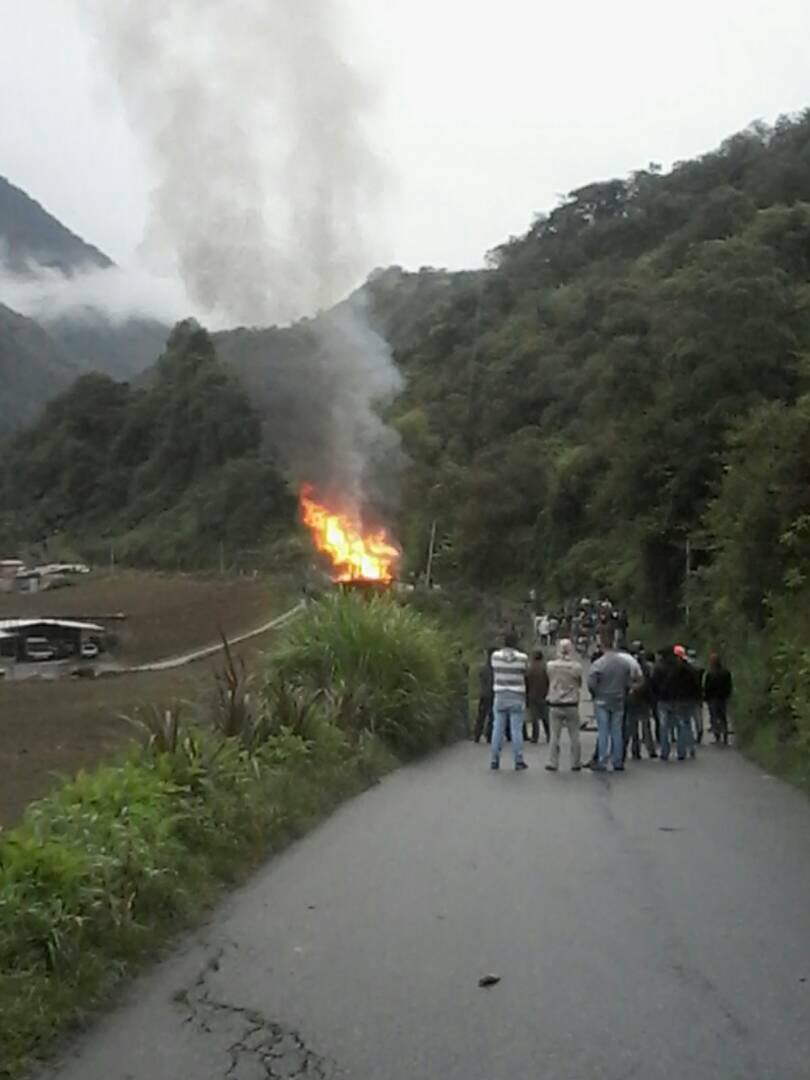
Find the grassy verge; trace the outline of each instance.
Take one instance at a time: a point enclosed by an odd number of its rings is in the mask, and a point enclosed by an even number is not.
[[[781,741],[776,730],[772,727],[766,727],[745,741],[741,749],[745,755],[768,772],[785,780],[803,791],[806,795],[810,796],[810,758],[798,752],[796,747]]]
[[[232,660],[220,677],[212,724],[183,726],[176,711],[151,709],[140,715],[147,744],[143,753],[76,778],[30,809],[21,825],[0,839],[0,1077],[16,1077],[30,1062],[46,1055],[60,1035],[79,1024],[178,929],[191,923],[223,886],[240,879],[251,866],[299,835],[341,801],[377,780],[401,758],[426,751],[454,737],[454,644],[425,617],[382,600],[366,603],[349,598],[315,606],[292,628],[276,659],[265,659],[255,680]]]

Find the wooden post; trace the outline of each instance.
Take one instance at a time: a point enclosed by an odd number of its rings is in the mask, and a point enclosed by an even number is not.
[[[435,518],[432,524],[426,572],[426,585],[429,590],[432,578],[432,567],[434,558],[436,537],[437,533],[437,522]]]
[[[690,591],[691,592],[690,582],[691,578],[691,541],[687,536],[685,546],[685,558],[686,562],[685,569],[685,616],[687,625],[689,625],[691,616]]]

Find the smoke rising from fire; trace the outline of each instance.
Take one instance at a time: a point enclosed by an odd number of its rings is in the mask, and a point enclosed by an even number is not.
[[[157,178],[144,244],[152,258],[173,258],[192,301],[215,321],[263,326],[284,323],[322,311],[349,293],[372,264],[366,234],[383,176],[362,127],[375,97],[348,62],[343,50],[344,13],[338,0],[94,0],[78,0],[92,16],[105,61],[117,81],[130,124],[143,143]],[[277,448],[291,471],[300,474],[314,444],[323,447],[320,461],[307,478],[317,484],[341,486],[347,495],[360,500],[376,440],[391,441],[375,414],[375,404],[396,392],[399,383],[387,344],[369,328],[363,304],[347,303],[309,324],[316,347],[311,365],[332,371],[333,394],[317,396],[309,380],[302,376],[290,404],[294,439]]]

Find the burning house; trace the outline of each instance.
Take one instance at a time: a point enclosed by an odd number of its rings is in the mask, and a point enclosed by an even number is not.
[[[383,528],[367,530],[354,515],[331,509],[317,501],[311,488],[305,487],[300,494],[300,517],[309,530],[316,548],[330,563],[332,581],[345,588],[386,590],[394,581],[401,556],[399,548],[395,546]]]

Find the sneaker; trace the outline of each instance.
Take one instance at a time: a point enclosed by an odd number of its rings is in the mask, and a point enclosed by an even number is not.
[[[496,760],[492,760],[490,764],[491,770],[495,771],[499,770],[500,766],[500,762]]]
[[[653,751],[654,752],[650,753],[649,758],[650,760],[654,760],[658,758],[658,756],[657,752]]]
[[[623,765],[613,766],[613,770],[614,772],[621,771],[625,771],[625,766]]]
[[[578,772],[582,771],[582,766],[580,765],[573,765],[571,771],[574,772]]]
[[[548,771],[553,772],[557,772],[558,770],[558,766],[549,763],[545,765],[545,769]]]
[[[515,771],[526,771],[529,767],[525,761],[521,760],[515,763]]]

